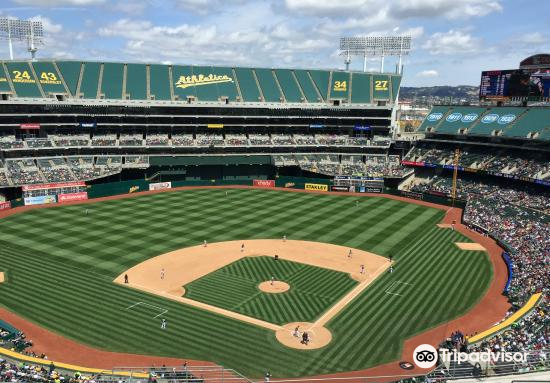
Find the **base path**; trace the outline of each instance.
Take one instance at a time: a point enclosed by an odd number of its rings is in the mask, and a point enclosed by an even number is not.
[[[387,258],[362,250],[319,242],[273,239],[254,239],[203,244],[174,251],[149,259],[125,271],[116,278],[113,282],[151,293],[205,310],[272,330],[278,333],[284,327],[278,325],[184,297],[181,295],[185,285],[245,257],[270,256],[281,259],[310,265],[347,273],[360,283],[319,318],[312,326],[318,329],[318,333],[330,333],[328,329],[320,329],[344,308],[391,265]],[[268,293],[282,293],[292,287],[281,281],[275,281],[272,286],[270,280],[260,284],[257,288]],[[294,348],[294,342],[286,345]],[[129,283],[124,283],[126,275]],[[365,264],[365,270],[361,269]]]

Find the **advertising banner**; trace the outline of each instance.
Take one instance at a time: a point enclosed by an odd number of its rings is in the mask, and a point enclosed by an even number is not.
[[[6,210],[11,208],[11,202],[9,201],[5,201],[7,202],[0,202],[0,210]]]
[[[78,192],[80,193],[60,194],[58,196],[58,202],[79,201],[88,199],[88,193],[86,192]]]
[[[80,128],[96,128],[96,122],[80,122],[79,125]]]
[[[424,162],[420,162],[406,161],[401,161],[402,165],[417,166],[423,167],[424,166]]]
[[[27,205],[31,205],[50,204],[55,204],[56,202],[56,196],[54,195],[49,195],[47,196],[26,197],[24,199],[24,204]]]
[[[419,200],[423,200],[423,194],[421,193],[409,191],[405,191],[401,190],[400,193],[402,196],[413,199]]]
[[[331,189],[331,191],[344,192],[349,192],[349,187],[347,186],[332,186]]]
[[[171,182],[162,182],[158,183],[153,183],[149,184],[149,190],[151,191],[156,190],[171,189],[172,187],[172,186]]]
[[[305,190],[316,191],[328,191],[328,185],[322,184],[316,184],[306,183],[305,186]]]
[[[360,187],[360,192],[365,193],[382,193],[383,191],[383,189],[382,188],[364,187]]]
[[[275,180],[253,180],[253,186],[256,187],[275,187]]]
[[[20,129],[33,130],[39,130],[40,128],[40,124],[36,123],[22,123],[24,124],[20,124]]]
[[[86,185],[84,181],[79,181],[75,182],[53,183],[46,184],[42,184],[28,185],[22,186],[22,190],[25,191],[48,189],[62,188],[77,187],[82,186],[80,187],[85,187]]]

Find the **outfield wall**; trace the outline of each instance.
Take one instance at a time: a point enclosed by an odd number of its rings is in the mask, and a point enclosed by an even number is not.
[[[144,179],[122,181],[87,185],[88,198],[92,199],[117,195],[148,191],[150,190],[150,185],[160,183],[156,181],[148,181]],[[276,178],[274,187],[304,190],[329,193],[332,189],[333,183],[333,179],[282,176]],[[459,199],[453,202],[451,198],[424,193],[408,192],[386,187],[380,192],[397,196],[419,200],[447,206],[454,206],[463,209],[467,202]],[[254,179],[234,179],[230,180],[216,179],[209,180],[197,180],[175,181],[170,182],[170,188],[201,186],[254,186]],[[11,208],[17,207],[26,205],[24,199],[20,198],[11,201]]]

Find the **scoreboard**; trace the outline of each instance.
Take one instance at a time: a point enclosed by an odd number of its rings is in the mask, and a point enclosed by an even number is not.
[[[515,70],[506,70],[486,71],[482,72],[480,86],[479,95],[480,99],[498,99],[519,98],[535,100],[550,97],[550,73],[546,71],[541,71],[533,73],[526,70],[517,69]]]
[[[384,188],[384,179],[381,177],[340,176],[339,176],[334,177],[334,185],[331,190],[335,191],[366,192],[371,193],[382,193]]]

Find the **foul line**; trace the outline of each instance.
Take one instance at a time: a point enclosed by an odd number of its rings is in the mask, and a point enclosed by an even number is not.
[[[389,262],[388,264],[384,264],[375,271],[372,275],[373,277],[365,280],[353,289],[334,305],[320,317],[313,324],[310,328],[317,327],[322,327],[341,311],[354,299],[359,295],[381,274],[381,270],[386,269],[390,266]]]
[[[153,319],[155,319],[163,315],[169,311],[160,307],[143,302],[140,301],[126,308],[126,310],[128,310],[139,305],[143,305],[155,308],[156,309],[159,311],[161,311],[161,313],[153,317]]]
[[[394,281],[385,291],[386,294],[388,294],[396,296],[405,296],[402,294],[396,293],[389,291],[397,284],[402,284],[410,286],[415,286],[411,283],[410,283],[399,281]]]

